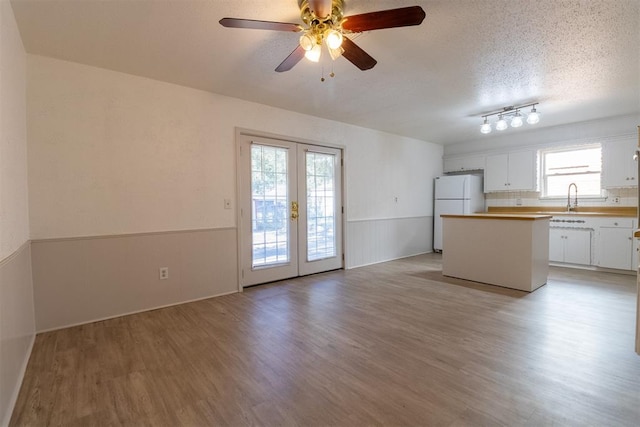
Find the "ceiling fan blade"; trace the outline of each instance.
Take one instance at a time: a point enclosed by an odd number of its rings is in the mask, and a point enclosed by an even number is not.
[[[230,28],[238,28],[253,29],[270,30],[281,31],[298,32],[304,29],[298,24],[256,20],[232,18],[222,18],[219,22],[222,26]]]
[[[324,18],[331,14],[332,8],[332,0],[309,0],[308,2],[311,10],[318,18]]]
[[[343,29],[355,32],[360,32],[381,29],[407,26],[420,25],[424,19],[426,15],[423,9],[419,6],[401,8],[374,12],[350,16],[345,18],[342,24]]]
[[[352,41],[346,37],[343,38],[342,48],[344,49],[343,56],[361,70],[367,70],[373,68],[378,62]]]
[[[302,47],[298,45],[296,49],[274,70],[277,72],[281,72],[288,71],[294,67],[305,55],[305,51]]]

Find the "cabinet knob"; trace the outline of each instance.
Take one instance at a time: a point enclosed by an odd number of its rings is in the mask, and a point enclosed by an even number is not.
[[[618,226],[618,222],[614,222],[614,225],[617,226]]]

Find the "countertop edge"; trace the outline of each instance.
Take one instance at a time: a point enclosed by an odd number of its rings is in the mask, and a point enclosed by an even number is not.
[[[569,212],[563,207],[537,206],[490,206],[486,209],[488,213],[505,214],[519,215],[520,214],[546,214],[554,216],[574,216],[597,217],[626,217],[637,218],[637,208],[627,206],[621,207],[613,207],[609,206],[603,207],[585,207],[581,206],[573,211]]]
[[[462,215],[458,214],[442,214],[441,217],[444,218],[477,219],[485,219],[508,220],[518,220],[531,221],[547,219],[553,218],[551,214],[502,214],[480,213],[475,214],[466,214]]]

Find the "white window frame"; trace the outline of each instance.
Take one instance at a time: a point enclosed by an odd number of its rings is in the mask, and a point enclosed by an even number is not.
[[[601,152],[601,159],[602,157],[602,152],[603,148],[601,143],[595,143],[591,144],[579,145],[560,147],[552,147],[539,150],[540,178],[540,200],[564,200],[567,196],[547,196],[547,183],[545,171],[545,155],[549,153],[579,151],[587,149],[599,148]],[[603,195],[602,180],[602,164],[601,162],[600,171],[600,193],[596,195],[580,195],[580,199],[601,200],[605,200],[605,196]]]

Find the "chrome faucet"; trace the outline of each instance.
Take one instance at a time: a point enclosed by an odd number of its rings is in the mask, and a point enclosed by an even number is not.
[[[567,212],[569,212],[576,209],[578,205],[578,189],[576,184],[575,183],[571,183],[568,188],[567,205]],[[572,206],[570,201],[571,187],[575,187],[575,194],[574,205]]]

